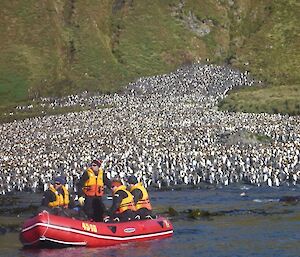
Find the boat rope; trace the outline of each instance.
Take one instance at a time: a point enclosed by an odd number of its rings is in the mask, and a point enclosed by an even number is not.
[[[46,234],[50,224],[49,214],[50,213],[44,210],[44,211],[42,212],[47,213],[47,225],[45,230],[41,237],[41,238],[45,238],[45,234]]]

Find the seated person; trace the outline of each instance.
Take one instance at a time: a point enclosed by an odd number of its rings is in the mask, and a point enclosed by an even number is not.
[[[105,222],[118,221],[128,221],[134,218],[134,214],[135,208],[134,202],[132,194],[128,191],[126,190],[126,186],[122,184],[123,183],[119,180],[113,180],[111,184],[111,186],[113,194],[113,201],[112,205],[108,211],[107,210],[107,215],[104,219]]]
[[[152,207],[150,202],[148,193],[144,186],[143,186],[141,182],[138,182],[138,181],[136,177],[132,175],[127,180],[127,181],[129,185],[129,190],[134,197],[134,201],[136,209],[135,215],[136,213],[136,219],[140,218],[141,219],[152,218]]]
[[[70,201],[70,197],[69,192],[66,186],[65,187],[66,180],[62,177],[56,177],[52,183],[50,184],[49,189],[45,191],[42,199],[41,208],[39,208],[39,211],[46,210],[53,214],[58,215],[69,216],[76,213],[75,211],[69,209],[70,205],[72,209],[74,204],[73,201]]]

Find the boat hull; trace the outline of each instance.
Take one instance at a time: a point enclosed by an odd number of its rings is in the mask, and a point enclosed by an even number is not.
[[[20,240],[25,247],[61,247],[74,246],[101,247],[110,246],[122,243],[135,242],[156,239],[160,239],[172,236],[173,232],[173,226],[166,218],[162,217],[151,220],[152,219],[114,223],[94,222],[79,220],[71,218],[52,215],[45,211],[43,211],[36,216],[26,221],[22,227],[22,230],[20,234]]]

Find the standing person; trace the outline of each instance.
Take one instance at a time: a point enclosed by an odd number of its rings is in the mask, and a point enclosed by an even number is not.
[[[102,161],[100,160],[93,160],[89,168],[84,172],[79,181],[77,188],[79,198],[78,200],[81,205],[83,205],[84,212],[85,212],[89,219],[96,221],[102,221],[105,208],[104,204],[102,200],[102,196],[104,195],[104,186],[111,187],[111,183],[107,176],[101,167]]]
[[[147,191],[141,182],[138,182],[137,178],[136,177],[132,175],[127,180],[127,181],[129,185],[129,189],[130,193],[134,196],[134,200],[136,209],[136,213],[135,214],[140,216],[141,219],[150,218],[152,214],[152,207],[149,199],[149,195]]]
[[[128,221],[134,218],[134,214],[135,210],[134,200],[132,194],[128,191],[126,190],[126,186],[122,184],[123,183],[119,180],[115,180],[111,183],[111,187],[113,192],[113,202],[111,208],[108,210],[107,215],[108,215],[104,220],[105,222],[118,220],[119,221]]]
[[[42,200],[42,208],[39,209],[41,209],[46,210],[54,214],[61,215],[61,214],[65,215],[69,215],[66,209],[68,209],[70,204],[70,197],[69,192],[66,186],[65,187],[66,180],[62,177],[56,177],[53,182],[54,183],[50,184],[49,189],[45,191]]]

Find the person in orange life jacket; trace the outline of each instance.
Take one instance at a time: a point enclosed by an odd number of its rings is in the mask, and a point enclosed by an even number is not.
[[[102,161],[100,160],[93,160],[89,168],[85,171],[81,177],[77,185],[77,189],[79,200],[80,205],[83,205],[83,209],[89,219],[96,221],[102,221],[105,208],[104,204],[102,200],[102,197],[104,193],[104,186],[110,188],[111,184],[110,180],[109,180],[101,167]]]
[[[65,186],[65,179],[62,177],[58,177],[54,179],[54,183],[52,183],[47,191],[45,191],[42,200],[42,206],[53,208],[59,207],[64,208],[68,208],[70,201],[69,193],[67,188]]]
[[[116,180],[112,181],[111,186],[113,194],[113,201],[112,205],[106,214],[109,215],[104,218],[105,223],[106,222],[111,221],[128,221],[134,218],[135,207],[133,198],[132,194],[128,191],[126,190],[126,186],[122,184],[123,183],[119,180]]]
[[[138,182],[137,178],[133,175],[128,178],[127,177],[127,182],[129,185],[129,189],[130,193],[134,196],[134,201],[136,209],[136,218],[138,217],[142,219],[146,218],[151,217],[152,213],[152,207],[150,202],[148,193],[144,186],[143,186],[141,182]]]

